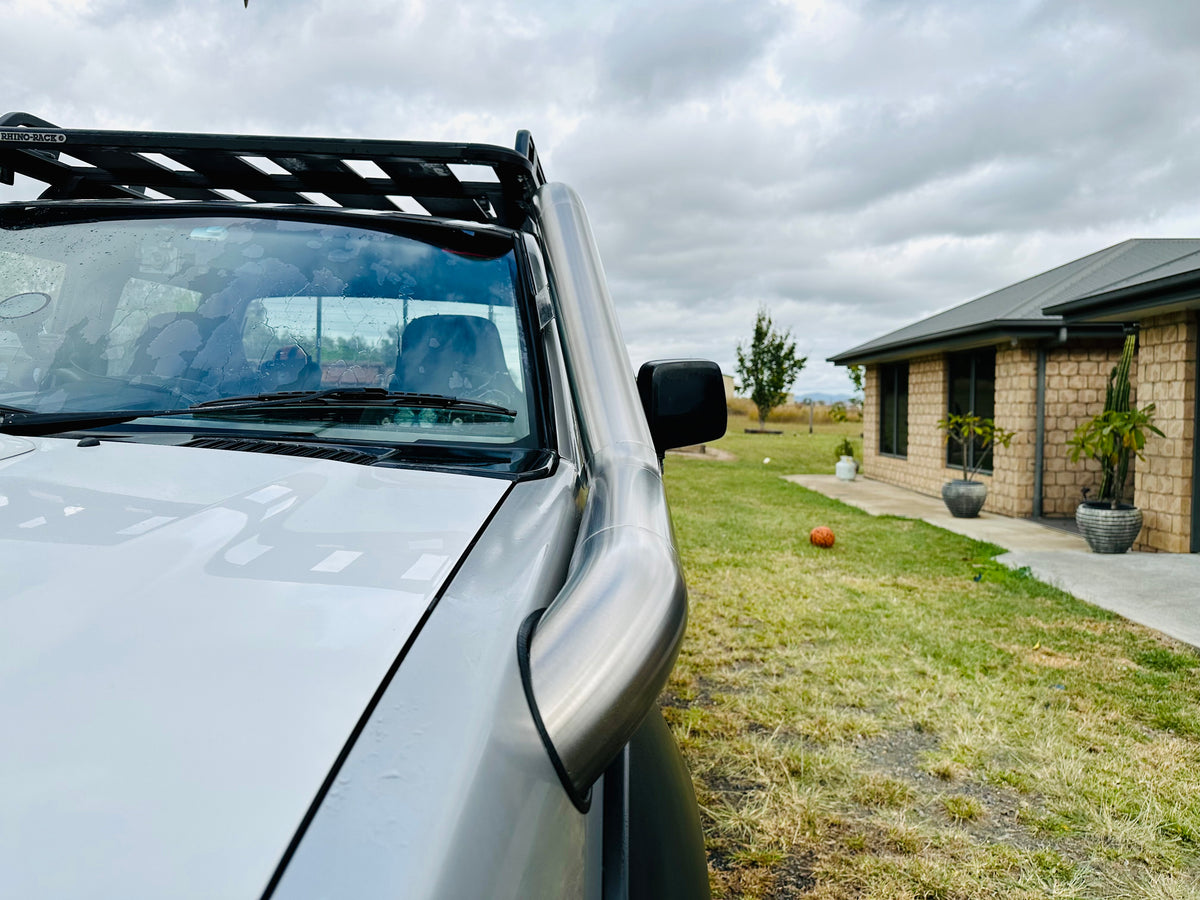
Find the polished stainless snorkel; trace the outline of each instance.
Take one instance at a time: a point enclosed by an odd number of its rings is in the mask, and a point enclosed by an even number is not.
[[[558,773],[576,805],[586,806],[588,790],[636,730],[664,686],[676,658],[686,624],[687,600],[662,484],[658,457],[633,378],[591,231],[579,197],[564,184],[543,185],[535,197],[556,295],[565,362],[577,404],[588,490],[581,529],[566,583],[536,625],[529,623],[522,650],[522,672],[531,708]]]

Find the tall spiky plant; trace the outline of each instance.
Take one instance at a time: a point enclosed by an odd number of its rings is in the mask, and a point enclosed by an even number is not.
[[[1130,462],[1133,457],[1144,458],[1143,454],[1147,433],[1163,436],[1163,432],[1154,425],[1155,406],[1152,402],[1139,411],[1131,407],[1129,377],[1137,336],[1130,334],[1126,339],[1121,358],[1110,374],[1104,410],[1089,420],[1078,425],[1068,443],[1071,448],[1070,459],[1074,464],[1082,456],[1092,457],[1101,465],[1102,478],[1097,500],[1108,503],[1113,509],[1119,508],[1127,479]]]
[[[1131,408],[1130,372],[1136,348],[1136,334],[1131,333],[1126,336],[1121,356],[1117,364],[1110,372],[1106,393],[1104,412],[1128,413]],[[1133,454],[1122,453],[1115,467],[1105,465],[1099,494],[1099,498],[1119,500],[1127,478],[1129,464]]]

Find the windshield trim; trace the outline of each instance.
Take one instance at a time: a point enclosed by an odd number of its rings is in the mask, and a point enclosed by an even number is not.
[[[0,229],[18,230],[75,223],[171,218],[212,217],[236,217],[332,224],[383,232],[443,247],[445,239],[460,235],[470,241],[479,237],[518,243],[518,231],[503,226],[399,212],[345,209],[332,207],[255,204],[209,201],[144,201],[129,199],[125,200],[14,201],[0,203]]]
[[[208,201],[146,201],[134,200],[29,201],[0,204],[0,229],[18,231],[85,223],[206,218],[239,218],[338,225],[417,241],[437,248],[498,259],[509,256],[515,308],[524,346],[529,384],[529,433],[515,444],[548,448],[556,446],[548,374],[526,249],[518,231],[499,225],[450,220],[401,213],[358,211],[338,208],[277,206]],[[101,420],[109,414],[129,413],[129,419],[186,415],[197,410],[103,410],[87,416]],[[49,434],[58,432],[28,430],[0,426],[0,432]],[[483,440],[484,448],[496,446]]]

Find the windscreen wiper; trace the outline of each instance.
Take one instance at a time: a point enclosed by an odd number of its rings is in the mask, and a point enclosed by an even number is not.
[[[0,409],[0,433],[33,436],[51,435],[71,430],[84,430],[122,423],[139,418],[190,414],[190,410],[150,410],[136,411],[126,410],[44,413],[7,407]]]
[[[377,388],[359,389],[331,389],[319,391],[283,391],[211,400],[182,409],[131,410],[43,413],[12,407],[0,406],[0,432],[31,436],[50,435],[72,430],[85,430],[119,424],[142,418],[181,416],[211,417],[228,414],[310,405],[333,407],[342,406],[386,406],[419,409],[443,409],[496,415],[511,419],[516,417],[516,411],[491,403],[448,396],[392,392]]]
[[[205,414],[223,411],[256,411],[270,407],[315,405],[328,406],[385,406],[421,409],[443,409],[492,414],[515,419],[517,412],[504,406],[483,401],[442,395],[390,391],[380,388],[333,388],[316,391],[279,391],[210,400],[190,406],[188,411],[201,411]]]
[[[4,433],[33,436],[50,435],[72,430],[85,430],[123,423],[142,418],[148,418],[193,415],[193,409],[107,410],[91,411],[43,412],[0,406],[0,433]]]

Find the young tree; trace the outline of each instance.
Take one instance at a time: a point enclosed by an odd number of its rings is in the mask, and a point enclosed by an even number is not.
[[[771,317],[764,308],[760,308],[757,314],[753,337],[748,348],[739,343],[737,350],[737,373],[740,381],[739,390],[748,394],[757,407],[760,430],[764,425],[767,417],[772,410],[785,402],[788,390],[807,362],[807,357],[798,356],[789,331],[775,331]]]
[[[853,386],[856,395],[864,395],[864,385],[865,371],[864,366],[860,365],[847,365],[848,374]]]

